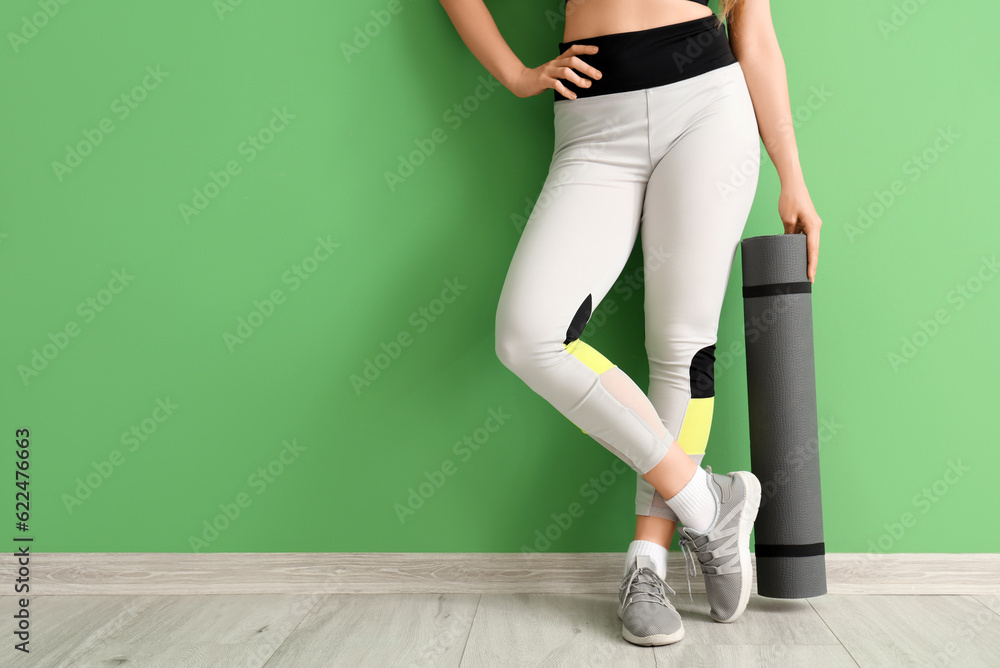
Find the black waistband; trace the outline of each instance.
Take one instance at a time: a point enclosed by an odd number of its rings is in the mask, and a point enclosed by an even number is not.
[[[580,98],[642,89],[674,83],[737,62],[730,47],[725,27],[716,14],[698,19],[641,30],[615,33],[559,43],[558,54],[562,53],[573,44],[595,45],[600,48],[596,54],[580,54],[581,60],[601,71],[602,79],[592,80],[591,87],[581,88],[567,79],[559,80]],[[569,99],[554,89],[555,101]],[[587,75],[578,71],[581,76],[590,79]]]

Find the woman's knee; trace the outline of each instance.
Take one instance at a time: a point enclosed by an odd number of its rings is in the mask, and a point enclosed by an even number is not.
[[[517,340],[503,333],[498,328],[495,339],[495,352],[499,360],[509,369],[516,372],[516,367],[518,367],[523,356],[522,351],[522,344]]]
[[[512,320],[504,316],[502,311],[497,314],[495,333],[495,352],[499,360],[510,370],[517,374],[521,375],[528,362],[530,352],[535,346],[530,336]]]
[[[535,377],[539,374],[544,374],[551,365],[551,358],[567,352],[564,345],[550,340],[544,333],[543,328],[537,324],[525,322],[524,319],[498,317],[495,333],[495,351],[498,358],[507,368],[522,378]]]
[[[666,383],[680,390],[685,390],[696,378],[699,386],[707,383],[706,377],[711,377],[715,359],[714,355],[717,341],[715,334],[692,338],[689,332],[685,338],[680,338],[654,341],[647,336],[647,354],[651,382]]]

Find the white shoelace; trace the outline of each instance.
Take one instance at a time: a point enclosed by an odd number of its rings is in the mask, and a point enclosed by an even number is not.
[[[685,573],[687,580],[689,596],[693,602],[690,585],[690,579],[692,575],[697,576],[697,568],[700,564],[703,573],[708,574],[733,573],[740,572],[736,564],[737,560],[731,559],[727,563],[715,565],[708,565],[704,562],[716,560],[727,552],[732,552],[734,544],[737,538],[737,526],[723,531],[716,528],[704,534],[699,534],[689,540],[682,532],[679,542],[685,562]],[[699,549],[699,540],[702,548],[722,537],[727,537],[726,541],[711,549]],[[695,557],[695,552],[710,555],[703,561]],[[728,523],[734,513],[739,512],[738,508],[732,511],[723,519]]]
[[[628,579],[623,581],[619,587],[620,591],[624,590],[623,603],[623,608],[629,604],[640,600],[654,602],[673,608],[672,604],[667,600],[664,588],[673,595],[677,595],[675,591],[653,571],[643,567],[636,569]],[[640,580],[639,576],[643,574],[650,576],[647,580]]]
[[[690,585],[690,579],[692,575],[697,576],[697,566],[700,563],[694,555],[694,550],[689,546],[694,543],[694,540],[690,540],[682,536],[679,540],[682,554],[685,564],[685,572],[689,594],[689,598],[693,603],[693,597]]]

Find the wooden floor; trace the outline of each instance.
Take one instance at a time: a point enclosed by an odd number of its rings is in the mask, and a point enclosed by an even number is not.
[[[685,623],[687,637],[675,644],[657,648],[640,648],[623,641],[613,594],[246,594],[111,596],[84,595],[38,596],[31,599],[31,654],[12,651],[10,639],[0,653],[0,666],[117,666],[210,667],[411,666],[806,666],[813,668],[840,666],[1000,666],[1000,597],[993,595],[827,595],[811,599],[781,600],[752,596],[745,614],[733,624],[715,623],[708,615],[705,594],[696,593],[692,604],[682,583],[674,602]],[[13,611],[13,596],[0,596],[5,618]]]

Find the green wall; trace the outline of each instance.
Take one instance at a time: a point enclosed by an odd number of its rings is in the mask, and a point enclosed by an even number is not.
[[[30,532],[36,551],[519,551],[549,529],[552,551],[623,551],[633,533],[635,475],[507,371],[494,354],[495,306],[520,229],[546,174],[553,138],[550,94],[521,100],[489,81],[437,2],[331,2],[68,3],[11,0],[0,7],[6,43],[1,49],[0,276],[2,283],[2,428],[7,437],[5,504],[14,513],[15,429],[30,428]],[[991,3],[970,14],[942,2],[847,2],[774,4],[774,22],[786,61],[803,172],[825,226],[813,299],[819,416],[827,428],[821,448],[825,535],[829,552],[989,552],[1000,547],[998,536],[981,530],[984,511],[996,509],[999,287],[997,276],[998,53],[988,34],[1000,13]],[[705,462],[722,472],[749,466],[744,358],[724,352],[744,339],[737,263],[720,320],[716,416]],[[504,36],[527,65],[551,59],[562,36],[561,1],[489,3]],[[588,329],[587,339],[646,388],[640,293],[611,292],[618,312]],[[745,236],[780,233],[777,174],[766,159]],[[400,517],[411,490],[434,478],[421,507]],[[422,147],[427,154],[410,173],[399,161]],[[366,44],[357,35],[380,15],[384,24]],[[352,381],[376,360],[384,366],[363,385]],[[642,261],[637,247],[624,272],[634,276]]]

